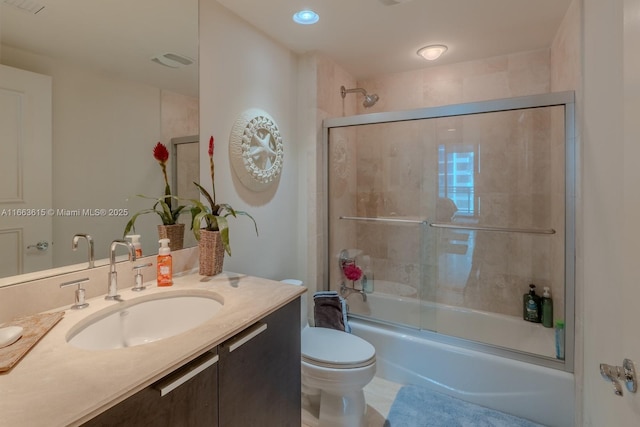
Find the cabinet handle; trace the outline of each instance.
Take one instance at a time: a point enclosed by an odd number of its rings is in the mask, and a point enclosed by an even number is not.
[[[232,352],[240,347],[263,332],[267,330],[267,323],[258,323],[247,330],[242,336],[232,339],[232,342],[228,346],[230,352]]]
[[[201,363],[190,369],[187,373],[176,378],[172,377],[162,381],[154,387],[159,391],[161,396],[165,396],[181,385],[185,383],[196,376],[200,373],[218,362],[219,358],[218,354],[210,354],[209,356],[205,357]]]

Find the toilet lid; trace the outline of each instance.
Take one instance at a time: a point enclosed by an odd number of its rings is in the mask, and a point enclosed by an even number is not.
[[[313,364],[326,367],[341,368],[351,368],[367,366],[374,362],[375,358],[375,349],[371,344],[357,336],[345,332],[327,328],[315,327],[308,327],[303,329],[301,341],[302,341],[302,359]]]

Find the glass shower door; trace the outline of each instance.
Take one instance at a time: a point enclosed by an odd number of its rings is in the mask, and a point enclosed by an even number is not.
[[[573,107],[564,94],[544,96],[393,113],[385,120],[376,121],[374,115],[335,120],[345,125],[328,125],[328,260],[330,287],[347,297],[351,313],[384,322],[407,326],[527,355],[542,356],[552,365],[556,359],[554,321],[564,319],[572,334],[573,292],[573,156],[572,145]],[[533,283],[540,298],[546,287],[553,302],[553,320],[545,325],[523,319],[523,297]],[[343,259],[362,270],[358,279],[345,276]]]

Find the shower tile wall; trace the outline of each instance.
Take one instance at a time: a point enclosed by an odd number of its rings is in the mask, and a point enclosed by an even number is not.
[[[521,297],[530,282],[551,287],[558,319],[563,316],[564,278],[563,238],[564,228],[564,159],[562,113],[545,110],[521,112],[496,113],[488,117],[473,116],[365,126],[332,130],[331,141],[337,138],[339,150],[330,145],[330,157],[348,155],[350,172],[343,172],[342,185],[332,186],[330,206],[332,215],[340,205],[340,215],[372,217],[390,216],[432,219],[446,211],[443,201],[437,202],[438,144],[451,148],[481,145],[481,172],[478,176],[475,190],[482,206],[479,224],[502,227],[553,228],[558,232],[552,236],[425,229],[420,226],[396,226],[357,222],[331,228],[331,257],[342,247],[366,248],[373,261],[376,279],[406,284],[401,294],[453,305],[517,316],[521,315]],[[358,82],[359,86],[379,95],[380,102],[365,112],[388,111],[549,92],[549,50],[542,50],[373,78]],[[468,239],[475,249],[465,257],[456,252],[461,246],[450,246],[452,239]],[[424,264],[425,252],[438,250],[437,268]],[[338,272],[331,270],[331,283],[333,290],[339,283]],[[424,286],[426,277],[430,277],[435,286]],[[424,245],[427,240],[436,242],[434,247]],[[425,239],[425,233],[431,233],[436,239]]]

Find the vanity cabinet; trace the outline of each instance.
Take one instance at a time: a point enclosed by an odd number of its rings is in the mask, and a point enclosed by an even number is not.
[[[300,299],[297,298],[196,359],[85,423],[87,427],[105,426],[228,427],[244,427],[251,426],[272,427],[300,426],[301,414],[300,331]]]
[[[137,393],[85,423],[85,427],[132,426],[180,427],[218,426],[218,356],[214,349],[168,375],[159,381]]]
[[[251,426],[272,427],[301,426],[301,382],[300,299],[298,298],[276,311],[219,346],[219,419],[221,427],[240,427]]]

